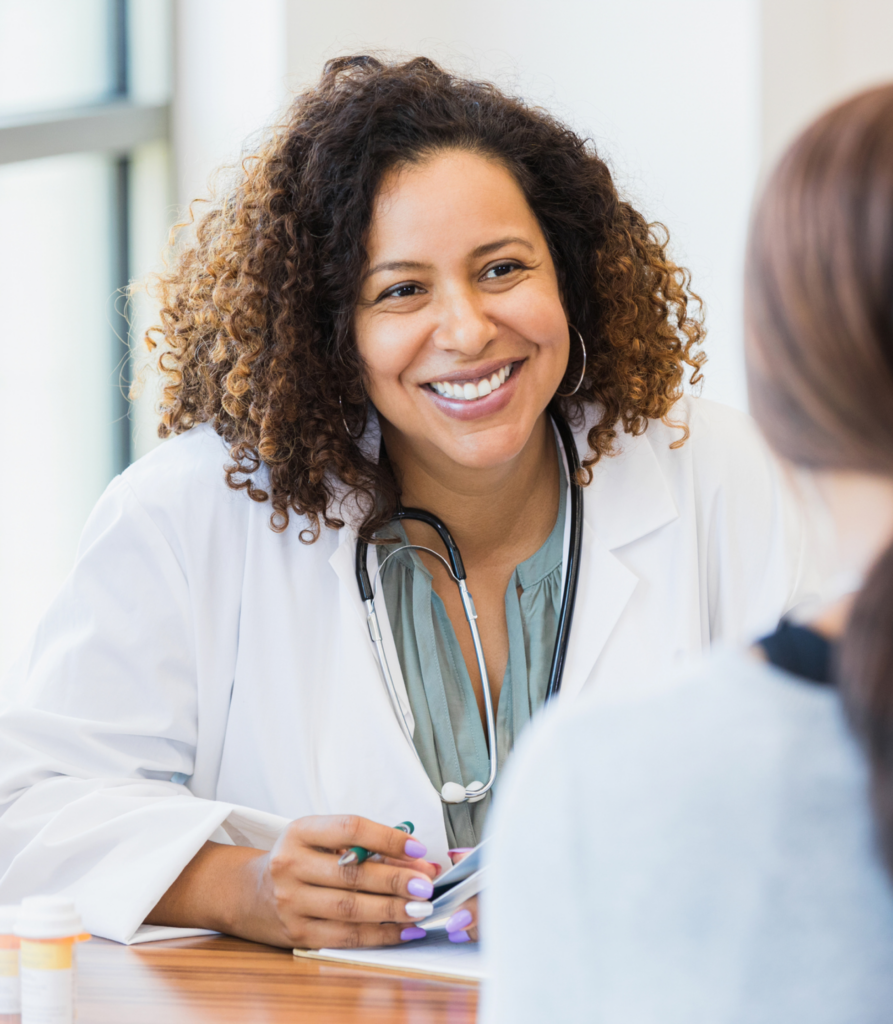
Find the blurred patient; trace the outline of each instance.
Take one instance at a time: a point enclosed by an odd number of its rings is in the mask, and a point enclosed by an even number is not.
[[[792,145],[769,182],[754,218],[749,249],[746,304],[748,373],[753,412],[772,445],[798,476],[837,559],[835,592],[801,625],[786,623],[752,650],[720,653],[676,677],[610,702],[597,698],[547,717],[509,772],[495,809],[492,885],[483,909],[493,980],[483,999],[485,1024],[555,1021],[630,1024],[867,1024],[893,1021],[893,337],[893,85],[861,94],[821,117]]]

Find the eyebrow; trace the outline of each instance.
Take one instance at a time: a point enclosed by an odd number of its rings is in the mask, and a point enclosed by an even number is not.
[[[363,277],[367,278],[384,271],[423,270],[431,270],[433,265],[416,261],[388,261],[376,265],[368,270]],[[515,236],[510,236],[476,247],[471,254],[471,258],[479,258],[496,251],[510,244],[520,244],[533,252],[534,247],[528,240]]]
[[[471,254],[473,258],[478,258],[496,251],[505,246],[513,243],[522,245],[533,252],[534,246],[527,240],[523,238],[515,236],[509,236],[499,240],[476,247]]]
[[[419,270],[432,269],[432,265],[414,261],[390,261],[378,264],[366,272],[365,277],[367,278],[384,271]]]

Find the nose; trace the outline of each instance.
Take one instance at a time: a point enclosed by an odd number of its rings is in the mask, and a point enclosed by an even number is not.
[[[466,356],[476,356],[496,337],[497,331],[496,324],[490,319],[479,298],[470,290],[463,289],[446,296],[443,301],[438,323],[434,331],[433,340],[436,347],[444,351],[456,352]]]

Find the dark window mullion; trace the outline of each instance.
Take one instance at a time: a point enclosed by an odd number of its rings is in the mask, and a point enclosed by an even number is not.
[[[128,392],[132,377],[127,296],[127,289],[130,279],[130,185],[131,163],[128,155],[115,158],[112,170],[112,231],[111,246],[113,289],[111,325],[113,401],[112,438],[113,472],[117,474],[125,470],[132,460],[132,424]],[[127,0],[110,0],[112,51],[112,93],[116,99],[127,99],[129,94],[129,58],[127,42]]]

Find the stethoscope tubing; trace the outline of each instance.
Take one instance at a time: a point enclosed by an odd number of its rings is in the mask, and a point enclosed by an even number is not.
[[[552,412],[552,417],[565,449],[570,487],[570,538],[565,569],[564,586],[548,686],[545,697],[546,703],[554,698],[560,690],[566,662],[578,586],[580,557],[582,548],[583,490],[578,478],[581,467],[574,437],[565,419],[559,414]]]
[[[422,509],[400,507],[390,521],[413,520],[423,522],[438,533],[446,550],[450,570],[459,589],[465,615],[471,635],[483,691],[490,764],[489,777],[485,784],[476,781],[468,786],[449,782],[439,794],[445,803],[476,802],[484,798],[494,785],[498,769],[498,758],[495,716],[484,654],[477,623],[477,612],[466,582],[467,577],[458,547],[445,524],[435,515]],[[550,413],[564,447],[570,484],[570,538],[556,638],[545,701],[553,699],[560,689],[566,662],[578,582],[582,537],[583,493],[578,477],[580,463],[573,434],[562,416],[550,407]],[[388,663],[374,600],[375,590],[367,572],[368,542],[358,538],[355,556],[356,579],[367,613],[367,625],[380,671],[404,735],[416,755],[420,760]],[[450,786],[463,795],[448,800],[445,794]],[[430,552],[446,563],[436,552]],[[414,548],[419,545],[404,545]]]

